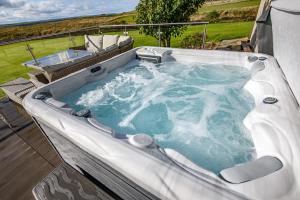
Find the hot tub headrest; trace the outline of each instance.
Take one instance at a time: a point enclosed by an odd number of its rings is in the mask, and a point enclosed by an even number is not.
[[[64,102],[59,101],[51,97],[52,98],[47,98],[45,101],[46,103],[58,108],[63,108],[68,107],[66,103]]]
[[[222,178],[228,182],[236,184],[242,183],[266,176],[282,168],[283,164],[282,163],[278,158],[270,156],[265,156],[253,161],[240,165],[230,168],[222,170],[219,175]]]
[[[73,109],[68,106],[69,105],[64,102],[59,101],[53,98],[53,97],[49,97],[45,99],[44,102],[51,106],[55,106],[53,107],[58,108],[62,111],[67,113],[71,113],[71,114],[75,112]]]

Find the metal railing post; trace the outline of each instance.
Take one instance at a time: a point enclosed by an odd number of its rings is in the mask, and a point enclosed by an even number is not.
[[[158,28],[159,42],[159,47],[161,47],[161,29],[160,24]]]
[[[69,41],[71,44],[72,45],[74,46],[72,47],[76,46],[76,43],[74,39],[71,34],[71,32],[69,32]]]
[[[126,36],[128,36],[128,33],[126,27],[125,25],[123,34]]]
[[[205,49],[206,39],[207,30],[206,27],[206,23],[204,26],[204,30],[202,36],[202,44],[201,48],[204,49]]]
[[[36,58],[32,50],[34,49],[28,45],[30,44],[26,43],[26,50],[29,51],[29,52],[33,59],[37,67],[39,64],[40,63],[38,63]]]

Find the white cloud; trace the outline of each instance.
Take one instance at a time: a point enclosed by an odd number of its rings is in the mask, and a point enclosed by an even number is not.
[[[0,17],[7,17],[8,15],[8,13],[2,10],[0,10]]]
[[[13,0],[0,0],[0,7],[9,8],[14,8],[22,6],[25,4],[25,1]]]
[[[49,1],[44,1],[42,2],[26,3],[24,7],[23,11],[32,13],[33,14],[39,14],[48,13],[46,14],[52,13],[56,13],[62,11],[64,5],[57,2]]]
[[[137,4],[138,0],[25,0],[0,0],[0,15],[1,19],[0,24],[24,21],[32,21],[49,19],[80,16],[93,15],[123,12],[133,10]]]

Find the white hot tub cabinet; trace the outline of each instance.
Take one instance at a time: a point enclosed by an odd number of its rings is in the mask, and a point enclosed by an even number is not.
[[[250,92],[255,100],[256,106],[245,118],[244,123],[253,139],[257,154],[257,158],[276,158],[280,164],[273,169],[262,161],[237,169],[233,168],[225,174],[227,179],[234,178],[242,183],[231,183],[208,171],[194,164],[179,153],[171,149],[159,149],[149,138],[137,137],[144,141],[143,145],[132,145],[128,137],[119,135],[109,128],[102,125],[93,118],[85,117],[72,113],[72,109],[62,102],[56,101],[59,97],[92,81],[101,79],[112,70],[125,65],[136,58],[136,48],[111,59],[75,73],[36,90],[28,95],[23,102],[24,107],[32,116],[61,156],[66,162],[82,173],[91,176],[111,189],[124,199],[214,199],[218,200],[227,199],[256,199],[263,200],[270,199],[275,200],[284,199],[295,200],[300,198],[300,134],[300,123],[299,106],[282,72],[274,58],[263,54],[216,51],[177,49],[165,49],[169,52],[160,60],[166,62],[174,60],[186,62],[218,63],[246,67],[251,71],[251,78],[245,86],[246,90]],[[274,104],[266,104],[262,101],[267,97],[274,97],[279,100]],[[253,180],[243,181],[244,176]],[[155,51],[156,47],[150,47]]]

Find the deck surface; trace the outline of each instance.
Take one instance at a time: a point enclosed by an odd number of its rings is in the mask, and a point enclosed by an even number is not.
[[[33,199],[31,191],[34,186],[44,177],[54,169],[61,162],[58,156],[48,143],[46,139],[40,134],[38,130],[33,123],[31,126],[9,137],[0,143],[0,164],[1,162],[0,171],[1,171],[0,178],[0,195],[2,200],[23,199]]]
[[[0,200],[30,200],[34,199],[32,192],[33,187],[53,170],[62,163],[59,156],[49,143],[45,137],[34,123],[30,122],[30,118],[22,108],[18,107],[17,111],[19,115],[14,116],[15,123],[13,128],[8,127],[7,125],[0,120],[0,136],[6,136],[1,138],[0,139]],[[15,115],[16,110],[12,110],[6,113],[11,114]],[[15,122],[18,122],[23,127],[17,126]],[[12,106],[7,106],[6,109],[12,109]]]
[[[0,100],[0,142],[10,135],[11,134],[15,132],[17,132],[27,126],[33,123],[33,122],[24,109],[19,105],[15,104],[12,102],[7,98],[3,98],[1,99]],[[8,125],[9,123],[10,127]]]

